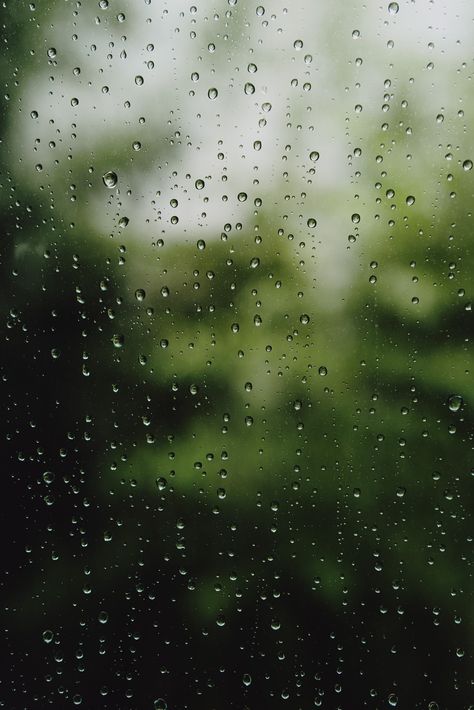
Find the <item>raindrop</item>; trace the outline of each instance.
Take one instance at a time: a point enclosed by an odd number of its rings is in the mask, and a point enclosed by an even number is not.
[[[119,349],[123,347],[125,339],[123,335],[118,334],[114,334],[112,338],[112,342],[115,348]]]
[[[473,166],[473,162],[469,159],[464,161],[462,166],[465,171],[469,171],[471,170]]]
[[[309,323],[310,322],[310,318],[309,315],[305,314],[303,314],[300,316],[300,320],[301,324],[305,325]]]
[[[463,404],[463,399],[461,395],[457,394],[453,394],[448,397],[448,406],[451,412],[458,412],[462,406]]]
[[[388,6],[388,12],[393,15],[397,14],[399,10],[399,6],[397,2],[390,2]]]
[[[47,50],[47,54],[48,58],[53,59],[56,57],[57,53],[56,49],[53,47],[52,47]]]
[[[167,710],[167,704],[165,700],[161,698],[159,698],[154,701],[154,710]]]
[[[408,206],[412,206],[415,202],[415,197],[411,195],[408,195],[406,199],[406,203]]]
[[[318,161],[320,156],[318,151],[312,151],[309,156],[311,161],[313,162],[317,162]]]
[[[102,179],[105,186],[111,189],[116,186],[116,185],[118,181],[118,177],[116,173],[112,171],[108,171],[103,175]]]
[[[158,488],[158,490],[162,491],[166,488],[167,484],[167,482],[166,478],[162,477],[159,477],[156,482],[156,484]]]
[[[360,221],[360,215],[357,213],[353,213],[351,217],[351,221],[355,224],[358,224]]]
[[[137,75],[136,77],[135,75],[135,84],[139,86],[143,85],[144,81],[143,77],[141,75]]]
[[[255,87],[252,83],[248,82],[246,84],[245,82],[244,90],[245,94],[250,95],[255,93]]]
[[[326,376],[328,371],[326,367],[324,366],[320,366],[318,370],[320,376]]]
[[[204,188],[205,184],[204,180],[200,179],[197,179],[195,182],[195,186],[197,190],[201,190]]]
[[[301,50],[303,47],[303,41],[299,39],[297,40],[295,40],[294,45],[293,45],[296,50]]]
[[[216,88],[210,88],[208,91],[208,97],[212,100],[216,99],[218,95],[218,92]]]
[[[50,643],[53,639],[53,632],[50,630],[45,630],[42,635],[44,643]]]
[[[128,226],[129,222],[129,220],[126,216],[120,218],[119,223],[118,223],[120,228],[124,228]]]
[[[135,292],[135,297],[138,301],[142,302],[145,298],[146,294],[144,289],[137,289]]]
[[[317,225],[317,220],[313,218],[309,218],[307,221],[307,226],[310,228],[315,228]]]
[[[248,674],[244,674],[243,677],[243,684],[246,686],[250,686],[250,685],[252,681],[251,676]]]
[[[245,202],[247,199],[247,195],[245,192],[242,192],[238,193],[238,200],[241,202]]]

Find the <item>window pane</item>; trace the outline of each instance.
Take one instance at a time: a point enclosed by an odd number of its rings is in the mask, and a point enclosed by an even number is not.
[[[0,704],[4,708],[244,709],[271,708],[472,708],[472,353],[471,340],[473,252],[471,243],[474,170],[472,62],[474,8],[468,0],[332,3],[301,0],[260,5],[249,0],[49,2],[3,2],[1,199],[3,222],[2,466],[5,498],[4,642],[8,657]]]

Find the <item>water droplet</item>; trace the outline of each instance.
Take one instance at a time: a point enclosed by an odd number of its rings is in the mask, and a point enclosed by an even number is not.
[[[262,107],[263,111],[268,112],[270,112],[272,108],[272,106],[270,102],[266,102],[262,104]]]
[[[393,693],[389,695],[388,700],[389,705],[393,707],[397,706],[398,702],[398,697],[394,694]]]
[[[218,92],[216,88],[210,88],[208,91],[208,97],[212,100],[216,99],[218,95]]]
[[[127,227],[129,223],[129,219],[128,218],[124,216],[119,219],[119,227],[123,229],[123,228]]]
[[[324,366],[320,366],[318,370],[320,376],[326,376],[328,371],[326,367]]]
[[[262,145],[261,141],[257,140],[255,142],[254,140],[253,146],[254,150],[259,151],[261,150]]]
[[[123,347],[125,339],[123,335],[118,334],[114,334],[112,338],[112,342],[114,346],[114,347],[119,349]]]
[[[53,47],[52,47],[47,50],[47,54],[48,58],[53,59],[56,57],[57,53],[56,49]]]
[[[390,2],[388,6],[388,12],[393,15],[397,14],[399,10],[399,6],[397,2]]]
[[[293,45],[296,50],[301,50],[303,47],[303,41],[299,39],[297,41],[296,39]]]
[[[317,162],[318,161],[320,156],[318,151],[312,151],[309,156],[311,161],[313,162]]]
[[[101,624],[103,624],[107,623],[108,619],[108,613],[105,611],[101,611],[99,614],[98,619]]]
[[[135,297],[138,301],[142,302],[145,298],[146,294],[144,289],[137,289],[135,292]]]
[[[143,85],[144,81],[143,77],[141,75],[137,75],[136,77],[135,75],[135,84],[139,86]]]
[[[162,349],[166,349],[168,347],[169,343],[170,342],[166,339],[161,339],[160,342],[160,346]]]
[[[307,226],[310,228],[315,228],[317,225],[317,220],[313,218],[309,218],[307,221]]]
[[[112,171],[108,171],[103,175],[102,179],[105,186],[111,189],[116,186],[116,185],[118,181],[118,177],[116,173]]]
[[[408,195],[406,199],[406,203],[408,206],[412,206],[415,202],[415,197],[411,195]]]
[[[245,202],[247,199],[247,194],[244,192],[240,192],[237,197],[240,202]]]
[[[139,141],[135,141],[132,143],[132,147],[134,151],[138,151],[141,150],[141,142]]]
[[[360,31],[358,29],[354,29],[352,32],[352,38],[355,39],[356,39],[360,38]]]
[[[351,217],[351,221],[355,224],[358,224],[360,221],[360,215],[357,213],[353,213]]]
[[[243,684],[246,686],[250,686],[250,685],[252,681],[251,676],[248,674],[244,674],[243,677]]]
[[[462,406],[463,404],[463,398],[461,395],[457,394],[453,394],[449,396],[448,401],[448,406],[451,412],[458,412]]]
[[[159,698],[154,701],[154,710],[167,710],[167,704],[165,700],[161,698]]]
[[[205,184],[204,180],[200,179],[198,179],[195,181],[195,185],[196,189],[201,190],[204,188]]]
[[[250,82],[246,82],[244,88],[244,90],[245,94],[250,95],[255,93],[255,86],[251,83]]]
[[[159,477],[156,482],[156,484],[158,488],[158,490],[162,491],[166,488],[167,484],[167,482],[166,478],[162,477]]]
[[[464,161],[462,166],[465,171],[469,171],[471,170],[473,166],[473,162],[469,159]]]
[[[300,316],[300,320],[301,324],[305,325],[309,323],[310,322],[310,318],[309,315],[305,314],[303,314]]]
[[[238,333],[240,328],[238,323],[234,323],[231,325],[231,329],[233,333]]]
[[[199,239],[197,242],[197,248],[201,251],[202,251],[206,248],[206,244],[204,240],[203,239]]]

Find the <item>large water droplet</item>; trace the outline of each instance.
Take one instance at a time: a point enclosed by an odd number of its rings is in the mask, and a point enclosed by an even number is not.
[[[394,15],[398,13],[399,9],[399,6],[397,2],[390,2],[388,6],[388,10],[390,14]]]
[[[453,394],[448,397],[448,406],[450,410],[450,411],[455,412],[459,411],[463,404],[463,399],[461,395],[457,394]]]
[[[108,171],[103,175],[102,179],[105,186],[111,189],[116,186],[116,185],[118,181],[118,177],[116,173],[112,171]]]

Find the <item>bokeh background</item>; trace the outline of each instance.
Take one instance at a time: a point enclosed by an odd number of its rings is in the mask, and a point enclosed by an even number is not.
[[[5,0],[2,6],[1,208],[2,416],[0,424],[4,547],[1,707],[16,710],[71,707],[156,710],[421,708],[431,710],[473,708],[472,459],[473,426],[472,331],[474,151],[473,127],[474,7],[468,0],[377,2],[272,1],[264,6],[250,0],[140,1]]]

